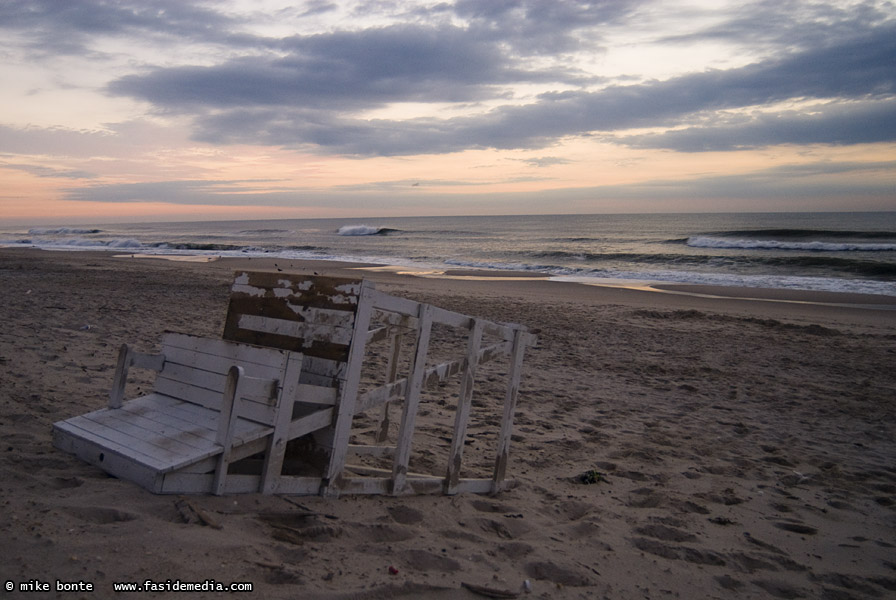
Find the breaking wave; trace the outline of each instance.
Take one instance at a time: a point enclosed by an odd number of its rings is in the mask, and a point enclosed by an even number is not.
[[[382,235],[387,235],[398,231],[399,230],[389,228],[363,225],[347,225],[339,228],[336,232],[338,235],[345,236],[359,236]]]
[[[62,227],[60,228],[33,228],[28,231],[29,235],[69,235],[92,234],[100,233],[103,231],[99,229],[86,229]]]
[[[896,243],[885,243],[838,241],[804,241],[765,239],[744,239],[703,236],[693,236],[688,238],[686,244],[691,247],[705,248],[730,249],[789,250],[819,252],[854,252],[858,251],[873,252],[883,252],[896,251]]]

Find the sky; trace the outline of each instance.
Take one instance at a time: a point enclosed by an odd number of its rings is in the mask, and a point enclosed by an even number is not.
[[[182,0],[2,0],[0,14],[0,222],[58,224],[174,220],[564,213],[896,210],[896,3],[887,1],[433,0],[312,1],[244,0],[189,2]]]

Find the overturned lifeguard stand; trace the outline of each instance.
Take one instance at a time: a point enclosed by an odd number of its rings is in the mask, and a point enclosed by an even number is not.
[[[235,275],[222,341],[170,333],[163,337],[161,354],[147,355],[122,346],[108,407],[54,424],[54,444],[119,477],[131,480],[157,493],[268,493],[308,495],[497,492],[504,488],[513,420],[525,348],[536,340],[523,326],[497,323],[378,292],[370,281],[264,272],[240,272]],[[466,478],[461,476],[476,377],[482,363],[507,356],[506,387],[490,477]],[[444,471],[432,475],[408,471],[416,420],[424,389],[443,385],[454,375],[461,375],[459,388]],[[454,329],[466,337],[461,355],[428,367],[433,326]],[[152,393],[124,403],[123,396],[130,366],[158,371]],[[352,419],[379,406],[383,413],[372,444],[352,444]],[[371,380],[369,346],[388,341],[382,383]],[[395,445],[386,444],[390,428],[389,405],[403,405]],[[371,465],[370,460],[391,461],[391,467]],[[403,363],[408,374],[399,377]],[[406,345],[410,355],[401,360]],[[360,458],[369,464],[348,462]]]

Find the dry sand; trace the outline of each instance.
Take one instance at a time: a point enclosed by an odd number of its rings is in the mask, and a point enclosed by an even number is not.
[[[114,598],[113,581],[253,582],[255,598],[482,598],[464,583],[536,598],[882,598],[896,595],[896,313],[887,309],[896,299],[797,295],[751,300],[636,291],[542,281],[445,280],[366,272],[384,291],[490,319],[522,323],[539,332],[539,344],[527,354],[509,471],[519,485],[497,496],[349,497],[192,496],[187,500],[217,527],[183,520],[177,497],[154,495],[52,448],[51,423],[105,406],[120,343],[154,351],[164,330],[220,337],[233,269],[274,265],[257,261],[218,261],[204,264],[119,258],[97,253],[61,253],[0,249],[0,439],[2,443],[2,582],[91,582],[95,592],[7,593],[4,597]],[[346,264],[281,262],[276,269],[343,274]],[[436,403],[417,421],[422,428],[451,407]],[[417,451],[437,453],[437,436],[424,436]],[[600,473],[599,482],[584,485],[576,477],[589,470]],[[222,597],[223,593],[170,594],[155,597]],[[857,302],[878,307],[837,306]]]

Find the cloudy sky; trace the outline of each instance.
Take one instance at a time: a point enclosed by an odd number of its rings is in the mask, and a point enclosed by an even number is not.
[[[0,14],[0,221],[61,223],[177,219],[482,214],[796,210],[896,210],[896,4],[886,1],[433,0],[309,1],[2,0]]]

